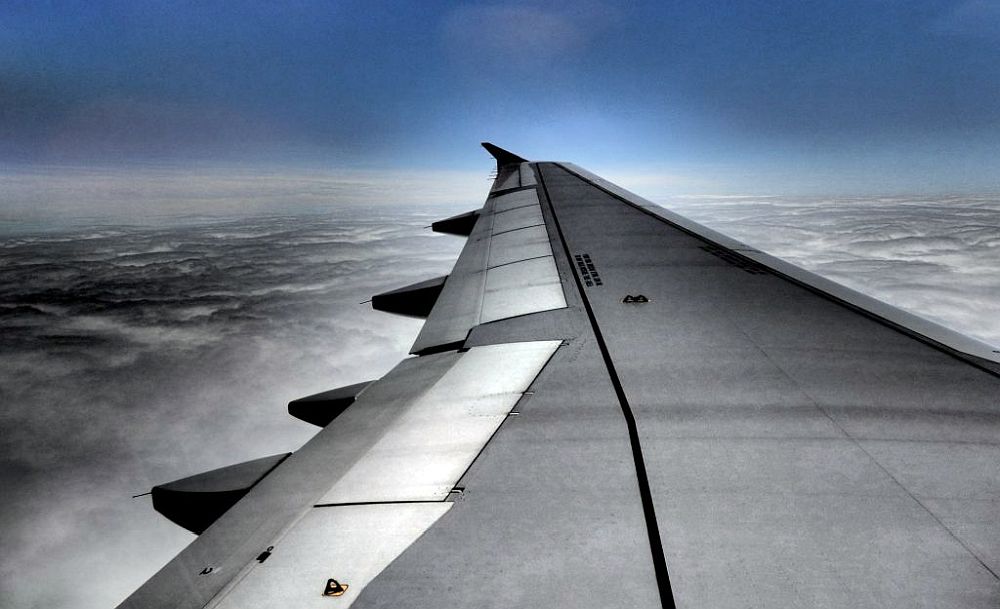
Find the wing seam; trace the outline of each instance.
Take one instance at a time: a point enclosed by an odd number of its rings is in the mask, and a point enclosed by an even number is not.
[[[570,269],[590,323],[625,420],[633,456],[642,507],[645,519],[654,571],[662,607],[666,609],[676,609],[651,492],[635,418],[593,310],[576,269],[574,265],[570,264]],[[572,260],[572,256],[547,189],[541,167],[536,164],[536,178],[541,187],[557,233],[567,260]]]

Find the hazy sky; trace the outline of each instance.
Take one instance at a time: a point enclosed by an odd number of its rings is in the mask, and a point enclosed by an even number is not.
[[[632,6],[594,2],[501,3],[300,1],[277,2],[11,1],[0,4],[0,161],[12,173],[34,166],[258,167],[391,172],[405,169],[480,170],[484,160],[473,144],[487,138],[533,158],[569,159],[604,173],[629,171],[657,177],[662,191],[760,194],[983,191],[1000,189],[1000,3],[993,1],[879,0],[649,3]]]

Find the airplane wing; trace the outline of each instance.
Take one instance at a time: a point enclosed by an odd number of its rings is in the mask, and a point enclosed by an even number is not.
[[[138,608],[555,607],[998,607],[1000,601],[1000,365],[992,348],[817,277],[668,212],[569,163],[532,162],[488,144],[499,171],[482,209],[434,223],[435,230],[468,236],[453,273],[373,297],[379,310],[427,318],[409,357],[379,380],[294,401],[289,412],[323,428],[300,449],[154,488],[154,506],[201,535],[120,606]]]

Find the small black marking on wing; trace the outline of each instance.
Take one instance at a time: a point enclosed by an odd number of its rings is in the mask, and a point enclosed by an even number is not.
[[[587,287],[602,286],[603,282],[589,254],[585,253],[575,255],[574,257],[581,275],[582,280]]]
[[[624,297],[621,302],[625,304],[644,304],[649,302],[649,298],[644,295],[640,294],[632,296],[631,294]]]
[[[343,595],[348,589],[348,584],[339,582],[336,579],[330,578],[327,582],[322,596],[333,597],[338,597]]]
[[[768,270],[761,265],[745,257],[723,248],[716,245],[704,245],[699,248],[719,258],[732,265],[752,274],[767,274]]]

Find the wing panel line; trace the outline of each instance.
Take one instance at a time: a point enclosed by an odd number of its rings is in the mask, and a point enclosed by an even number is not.
[[[530,228],[534,228],[546,225],[543,223],[538,224],[522,227],[500,231],[500,232],[493,233],[493,237],[506,234],[517,231],[521,230],[525,230]]]
[[[635,418],[586,292],[576,266],[569,264],[579,294],[592,328],[625,420],[631,446],[643,511],[645,519],[652,560],[663,609],[675,609],[676,607],[665,559],[659,529]],[[537,164],[536,178],[543,191],[546,206],[551,216],[564,253],[569,261],[573,259],[553,205],[552,205],[541,168]]]

